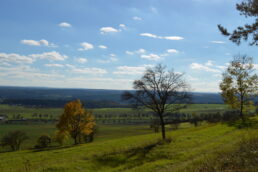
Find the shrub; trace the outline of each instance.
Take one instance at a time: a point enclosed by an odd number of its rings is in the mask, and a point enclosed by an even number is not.
[[[28,139],[28,137],[25,132],[18,130],[16,131],[14,131],[10,132],[3,136],[3,138],[1,140],[1,146],[10,146],[10,148],[14,151],[19,150],[21,145],[24,141]]]
[[[62,146],[64,142],[67,138],[67,135],[63,133],[57,132],[54,137],[53,140],[59,144],[61,146]]]
[[[51,143],[51,137],[47,135],[43,134],[45,135],[43,135],[39,137],[37,142],[39,143],[34,147],[39,148],[44,148],[48,147]]]

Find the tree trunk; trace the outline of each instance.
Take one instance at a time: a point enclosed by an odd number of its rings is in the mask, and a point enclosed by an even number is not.
[[[240,100],[241,98],[240,103],[240,116],[242,120],[243,124],[245,121],[243,111],[243,97],[241,94]]]
[[[77,141],[77,136],[76,136],[72,139],[74,139],[74,144],[77,145],[78,144]]]
[[[162,132],[162,139],[165,140],[166,139],[165,130],[165,126],[162,114],[159,114],[160,119],[160,123]]]

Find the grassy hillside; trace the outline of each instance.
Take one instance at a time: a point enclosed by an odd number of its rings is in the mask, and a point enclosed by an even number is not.
[[[229,126],[225,124],[208,124],[193,128],[187,128],[174,131],[168,132],[168,137],[172,138],[172,142],[164,143],[160,142],[160,134],[150,134],[103,141],[71,147],[40,151],[36,151],[30,150],[6,153],[0,153],[0,167],[1,171],[68,171],[137,171],[141,172],[146,171],[194,171],[204,162],[210,162],[222,153],[231,152],[238,148],[238,144],[244,139],[251,137],[258,136],[258,132],[257,128],[239,129],[233,126]]]
[[[99,125],[97,130],[98,130],[95,137],[94,142],[100,142],[102,141],[114,139],[126,137],[153,133],[153,132],[148,125]],[[3,124],[1,125],[0,126],[0,138],[7,133],[11,131],[20,130],[26,132],[29,138],[29,139],[25,141],[22,145],[21,149],[27,149],[32,148],[36,145],[38,137],[44,134],[48,134],[50,136],[54,136],[55,133],[57,129],[56,128],[54,124],[38,124],[24,125],[16,124],[12,125],[8,124]],[[6,151],[10,149],[6,147],[5,148],[1,147],[0,147],[0,153],[4,151]],[[68,140],[65,144],[68,145],[72,144],[73,142],[72,140]],[[187,127],[184,123],[181,127]]]

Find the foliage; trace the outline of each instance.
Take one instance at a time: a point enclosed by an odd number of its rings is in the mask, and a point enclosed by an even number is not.
[[[258,13],[258,0],[246,0],[237,5],[236,3],[236,8],[240,13],[240,15],[244,15],[246,17],[253,17],[255,18],[255,22],[252,24],[247,24],[244,26],[240,26],[231,33],[228,32],[227,29],[220,25],[218,25],[218,27],[222,34],[226,36],[229,36],[229,40],[230,40],[238,45],[240,44],[242,39],[246,41],[246,40],[252,36],[252,40],[250,43],[250,45],[258,45],[258,37],[257,33],[258,27],[258,17],[257,19]]]
[[[81,104],[80,100],[76,100],[66,104],[64,108],[64,112],[60,117],[57,127],[60,133],[70,135],[74,140],[74,144],[77,144],[81,142],[81,137],[83,134],[88,135],[92,133],[95,126],[95,120],[91,112],[84,109],[82,104]]]
[[[10,146],[10,148],[14,151],[19,150],[21,145],[24,141],[28,139],[28,138],[25,132],[18,130],[17,131],[13,131],[8,133],[2,137],[1,142],[1,146]]]
[[[46,134],[43,135],[42,135],[38,138],[37,142],[38,142],[36,146],[34,147],[39,148],[44,148],[48,147],[51,143],[52,140],[50,136]]]
[[[123,94],[122,97],[124,100],[130,100],[132,104],[136,107],[143,107],[147,108],[151,110],[160,118],[160,122],[162,133],[162,138],[164,139],[166,138],[165,133],[165,125],[164,117],[167,112],[174,112],[186,107],[186,104],[190,103],[191,99],[189,92],[189,86],[183,78],[183,74],[177,73],[172,70],[168,71],[167,72],[166,67],[159,64],[155,67],[146,69],[144,75],[138,80],[134,80],[133,86],[136,91],[135,93],[129,92],[128,91]]]
[[[68,139],[67,135],[61,132],[56,132],[54,136],[53,141],[57,142],[61,147],[64,143],[64,141]]]
[[[223,92],[221,94],[223,98],[225,103],[231,105],[232,108],[235,109],[239,110],[240,114],[240,116],[244,122],[244,116],[243,112],[246,111],[246,113],[252,104],[253,104],[251,100],[258,94],[258,76],[255,74],[253,74],[254,70],[253,62],[251,57],[243,56],[236,56],[233,61],[231,61],[225,73],[223,73],[223,79],[221,83],[220,84],[220,88]]]

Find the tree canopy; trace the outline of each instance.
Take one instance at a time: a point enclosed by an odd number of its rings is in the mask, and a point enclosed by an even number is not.
[[[76,144],[80,143],[81,139],[84,135],[88,135],[92,133],[96,124],[95,121],[94,117],[91,112],[84,109],[82,104],[79,100],[75,100],[70,102],[66,104],[64,108],[64,112],[60,117],[57,127],[58,128],[60,133],[64,134],[68,134],[70,136],[74,139],[74,144]]]
[[[252,39],[249,44],[257,46],[258,44],[258,32],[257,34],[258,26],[258,17],[257,19],[258,13],[258,0],[247,0],[240,3],[236,4],[236,8],[240,13],[240,15],[242,15],[246,17],[253,18],[255,19],[255,22],[251,24],[245,24],[244,26],[240,26],[238,27],[230,33],[226,28],[221,25],[218,25],[218,27],[222,34],[229,37],[229,41],[230,40],[238,45],[240,44],[242,40],[243,40],[247,41],[251,36],[252,38],[250,39]]]
[[[223,92],[221,94],[223,98],[225,103],[230,105],[233,109],[235,109],[239,110],[240,114],[240,116],[244,122],[244,115],[243,111],[248,107],[248,105],[252,104],[252,98],[254,98],[258,93],[258,77],[254,72],[253,58],[252,57],[244,56],[246,55],[242,56],[239,55],[234,58],[230,63],[227,69],[226,70],[223,74],[223,78],[221,83],[220,84],[220,88]]]

